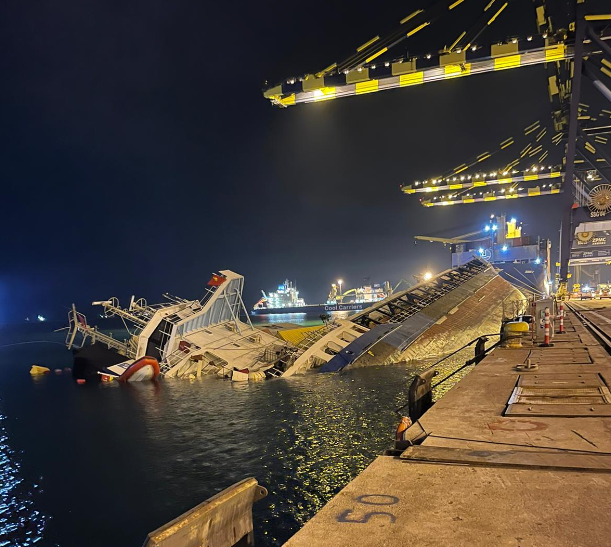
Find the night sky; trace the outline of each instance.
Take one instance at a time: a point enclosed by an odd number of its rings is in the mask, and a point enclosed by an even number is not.
[[[418,7],[412,2],[331,1],[320,4],[299,4],[268,0],[254,3],[141,0],[73,0],[41,1],[5,0],[0,3],[0,175],[1,201],[0,324],[40,313],[62,321],[71,302],[85,309],[92,300],[118,295],[126,304],[131,293],[157,302],[165,291],[185,297],[201,297],[211,272],[230,268],[246,276],[245,301],[250,306],[258,299],[260,289],[271,290],[286,277],[294,280],[308,303],[324,302],[331,282],[343,277],[345,288],[362,284],[364,277],[394,283],[426,269],[437,271],[450,267],[449,251],[440,245],[414,243],[413,236],[453,229],[459,235],[494,213],[506,213],[525,221],[527,233],[557,239],[560,217],[558,196],[491,204],[423,209],[415,196],[402,195],[398,186],[450,169],[539,119],[550,120],[545,71],[542,66],[472,77],[281,110],[271,106],[260,93],[266,79],[273,85],[285,77],[316,71],[344,57],[369,38],[396,27],[397,21]],[[480,42],[535,32],[532,2],[525,0],[508,7],[505,22],[481,38]],[[425,54],[449,43],[463,30],[459,18],[427,29],[411,51]]]

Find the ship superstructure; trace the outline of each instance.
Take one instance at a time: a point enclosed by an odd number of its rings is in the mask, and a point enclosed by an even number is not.
[[[290,280],[286,279],[283,284],[279,285],[276,291],[267,293],[267,294],[262,290],[262,298],[252,307],[256,310],[273,309],[299,308],[306,306],[306,304],[303,298],[299,297],[299,292],[294,284]]]
[[[388,281],[383,284],[375,283],[347,290],[344,292],[341,291],[341,284],[332,283],[330,292],[327,300],[327,304],[346,303],[373,303],[382,300],[388,296],[393,292]]]
[[[106,317],[119,316],[131,335],[129,339],[122,342],[103,333],[88,324],[86,317],[73,307],[69,317],[69,327],[66,343],[68,348],[82,348],[88,344],[100,343],[115,353],[128,359],[138,359],[146,356],[155,358],[159,362],[161,374],[167,377],[188,377],[193,374],[212,373],[229,376],[235,371],[244,371],[245,375],[269,371],[278,376],[282,371],[273,371],[274,367],[291,352],[290,345],[277,337],[254,327],[250,321],[242,300],[244,277],[229,270],[224,270],[213,276],[213,283],[202,300],[188,300],[167,295],[164,303],[152,305],[143,300],[132,300],[128,308],[122,308],[116,298],[92,303],[102,307]]]
[[[550,264],[551,243],[549,240],[524,234],[522,224],[515,218],[502,215],[493,215],[476,230],[463,235],[447,237],[431,236],[416,236],[416,240],[440,242],[450,246],[453,267],[461,266],[476,257],[481,257],[498,269],[503,277],[523,292],[540,296],[548,295],[552,284]]]
[[[335,312],[355,312],[363,310],[373,303],[381,300],[393,293],[389,282],[370,284],[342,291],[342,282],[332,283],[326,304],[306,304],[303,298],[299,298],[299,293],[291,282],[286,280],[284,284],[279,285],[278,290],[267,294],[262,290],[263,296],[253,307],[252,312],[255,315],[284,314],[298,313],[325,314]]]

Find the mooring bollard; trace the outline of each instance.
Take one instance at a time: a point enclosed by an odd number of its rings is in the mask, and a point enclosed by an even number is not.
[[[541,347],[551,347],[550,340],[550,312],[549,307],[545,308],[544,331],[544,343],[539,345]]]
[[[564,334],[564,308],[562,300],[560,303],[559,314],[559,329],[558,334]]]

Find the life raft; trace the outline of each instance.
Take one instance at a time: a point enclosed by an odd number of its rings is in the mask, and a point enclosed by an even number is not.
[[[156,380],[160,374],[160,369],[158,361],[152,357],[145,356],[132,363],[118,379],[121,382],[133,381],[152,380]]]

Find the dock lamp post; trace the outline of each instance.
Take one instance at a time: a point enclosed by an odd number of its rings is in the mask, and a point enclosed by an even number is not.
[[[343,281],[342,279],[338,279],[337,284],[338,282],[339,288],[340,303],[343,302],[343,298],[342,287]]]

